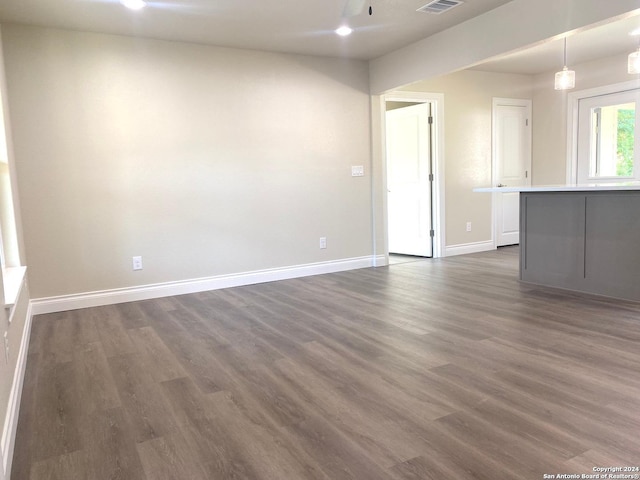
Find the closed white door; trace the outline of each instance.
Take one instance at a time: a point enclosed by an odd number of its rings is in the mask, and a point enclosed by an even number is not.
[[[389,252],[394,253],[430,257],[434,254],[431,233],[432,225],[431,163],[430,130],[430,102],[386,111],[386,145],[388,204],[388,228]]]
[[[494,138],[494,176],[495,186],[530,186],[531,154],[531,134],[530,117],[531,103],[527,100],[519,100],[495,99],[493,112]],[[501,246],[519,244],[519,193],[509,193],[494,193],[494,210],[496,245]]]

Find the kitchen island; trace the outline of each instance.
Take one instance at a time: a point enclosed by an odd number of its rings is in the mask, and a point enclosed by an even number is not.
[[[477,188],[475,192],[520,192],[520,279],[524,282],[631,300],[640,301],[640,183],[629,183],[523,187]]]

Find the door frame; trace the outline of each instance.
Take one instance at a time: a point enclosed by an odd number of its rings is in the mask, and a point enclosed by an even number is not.
[[[496,111],[498,106],[519,106],[527,108],[527,118],[531,123],[532,111],[532,99],[524,99],[493,97],[492,102],[491,151],[491,182],[492,187],[497,186],[498,181],[497,174],[497,113]],[[498,248],[497,244],[498,240],[497,228],[498,230],[497,215],[498,202],[495,197],[501,193],[495,191],[492,195],[491,222],[492,226],[491,231],[491,240],[494,249]],[[528,161],[529,183],[531,183],[532,165],[532,127],[530,122],[529,126],[528,153]]]
[[[385,255],[387,264],[389,255],[388,242],[388,210],[386,205],[387,187],[386,123],[385,114],[387,101],[394,101],[432,104],[433,127],[432,136],[432,171],[434,178],[432,189],[432,227],[434,231],[433,244],[433,258],[444,257],[445,249],[445,239],[444,164],[444,94],[436,93],[401,91],[393,91],[380,96],[381,143],[383,150],[382,184],[384,201],[383,215],[384,235],[386,240]]]

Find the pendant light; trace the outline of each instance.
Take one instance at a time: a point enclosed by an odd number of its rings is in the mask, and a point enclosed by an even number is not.
[[[575,71],[569,70],[567,66],[566,55],[566,36],[564,39],[564,64],[563,69],[555,74],[555,79],[554,86],[555,90],[564,90],[571,89],[575,87]]]

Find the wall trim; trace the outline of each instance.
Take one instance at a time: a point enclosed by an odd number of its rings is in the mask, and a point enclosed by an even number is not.
[[[34,315],[142,300],[234,287],[321,274],[332,273],[362,268],[373,267],[376,261],[375,256],[364,256],[331,261],[314,263],[231,274],[131,287],[59,296],[31,299],[32,314]]]
[[[10,478],[15,442],[23,386],[26,369],[28,348],[30,338],[32,318],[33,314],[30,302],[27,309],[20,347],[10,393],[1,441],[2,465],[2,469],[4,473],[4,478]]]
[[[465,244],[461,244],[449,246],[446,247],[445,252],[446,257],[465,254],[478,253],[497,249],[492,239],[487,241],[475,242]]]

